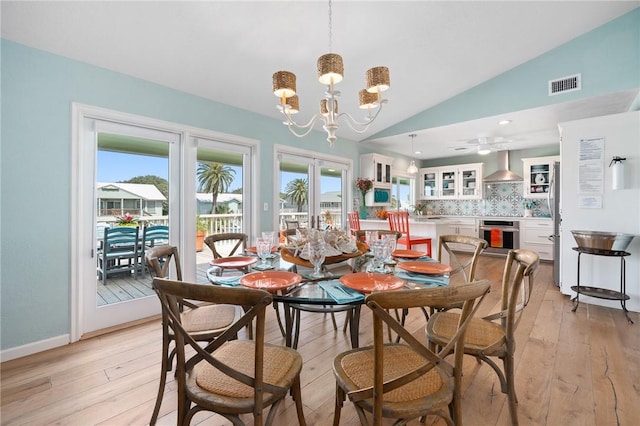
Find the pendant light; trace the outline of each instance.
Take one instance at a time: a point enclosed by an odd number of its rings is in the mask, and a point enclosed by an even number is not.
[[[418,169],[415,163],[415,160],[412,159],[409,166],[407,170],[407,172],[411,174],[415,174],[418,173]],[[411,139],[411,155],[414,155],[414,139],[416,135],[417,134],[410,134],[409,136]]]

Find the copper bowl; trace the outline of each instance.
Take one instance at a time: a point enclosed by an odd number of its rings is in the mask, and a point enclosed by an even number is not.
[[[623,233],[579,230],[572,230],[571,232],[579,247],[584,248],[617,251],[624,251],[632,241],[635,235]]]

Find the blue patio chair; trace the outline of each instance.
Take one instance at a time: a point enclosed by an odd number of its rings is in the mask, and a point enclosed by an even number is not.
[[[169,245],[169,228],[165,225],[154,225],[152,226],[147,226],[143,228],[142,243],[140,248],[141,270],[143,277],[147,273],[147,267],[145,257],[145,253],[149,248],[161,245]]]
[[[133,272],[136,280],[139,266],[139,227],[125,227],[105,228],[103,246],[98,258],[98,274],[104,285],[106,285],[106,281],[108,276],[118,273]]]

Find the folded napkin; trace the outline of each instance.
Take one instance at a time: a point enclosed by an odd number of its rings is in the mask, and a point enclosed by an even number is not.
[[[364,295],[356,291],[346,287],[342,286],[339,280],[333,280],[329,281],[326,281],[319,284],[321,288],[327,292],[332,299],[337,303],[341,304],[345,304],[353,302],[364,299]]]
[[[447,286],[449,283],[449,276],[436,276],[414,273],[401,270],[396,270],[395,275],[400,278],[407,281],[425,284],[436,286]]]
[[[416,261],[437,262],[437,260],[425,255],[426,256],[424,256],[417,258],[397,258],[397,259],[399,262]]]
[[[211,279],[217,284],[227,286],[236,286],[240,285],[240,280],[241,276],[235,276],[233,277],[224,278],[222,277],[212,277]]]
[[[275,269],[274,266],[269,264],[265,265],[261,265],[259,263],[252,265],[252,267],[251,268],[258,271],[262,271]]]

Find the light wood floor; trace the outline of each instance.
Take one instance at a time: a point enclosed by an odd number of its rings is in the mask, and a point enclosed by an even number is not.
[[[571,313],[571,303],[551,282],[551,264],[545,263],[537,271],[535,290],[518,329],[516,368],[520,423],[524,425],[637,425],[640,419],[640,314],[631,313],[634,325],[628,324],[621,311],[582,303],[576,313]],[[6,425],[37,425],[50,424],[73,425],[145,425],[153,408],[160,370],[161,332],[159,320],[125,329],[31,356],[1,364],[1,424]],[[299,352],[303,355],[302,392],[307,423],[311,425],[329,425],[333,416],[334,381],[331,366],[334,355],[348,348],[348,337],[339,330],[334,332],[330,319],[320,314],[309,314],[304,317]],[[465,361],[463,419],[465,425],[506,425],[510,423],[505,398],[492,371],[470,358]],[[498,288],[503,258],[482,257],[478,277],[493,280],[493,290],[483,305],[481,315],[493,310],[499,295]],[[173,376],[169,373],[167,388],[158,424],[176,424],[176,388]],[[295,409],[289,397],[276,419],[276,425],[296,425]],[[361,346],[371,342],[371,316],[364,308],[362,316],[360,338]],[[230,424],[224,418],[207,413],[198,413],[192,424],[213,425]],[[267,341],[282,343],[282,338],[277,328],[273,310],[269,309]],[[347,402],[342,412],[342,425],[359,425],[354,409]],[[417,312],[411,312],[408,328],[422,337],[424,321]],[[427,424],[444,424],[429,417]],[[245,421],[252,424],[250,415]]]

